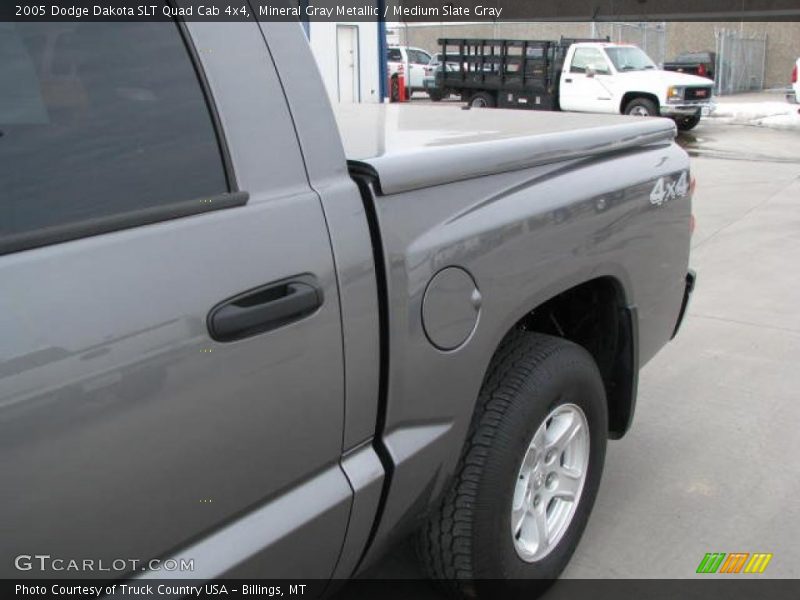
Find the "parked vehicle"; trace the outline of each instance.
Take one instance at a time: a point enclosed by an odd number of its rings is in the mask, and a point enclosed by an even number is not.
[[[667,71],[672,71],[695,75],[713,80],[715,79],[716,53],[709,51],[693,52],[680,54],[672,60],[663,64],[663,69]]]
[[[441,54],[436,54],[432,56],[430,63],[425,68],[425,74],[423,82],[423,87],[433,101],[439,101],[444,97],[442,93],[438,88],[436,78],[436,72],[446,67],[449,70],[458,70],[457,64],[453,63],[443,63]]]
[[[690,130],[698,124],[703,110],[712,110],[712,83],[706,78],[660,70],[644,52],[636,46],[599,41],[563,39],[559,41],[439,39],[444,57],[459,66],[458,70],[437,75],[437,81],[443,94],[456,93],[472,106],[518,108],[668,117],[673,119],[680,130]]]
[[[398,72],[403,66],[404,80],[408,96],[417,91],[426,91],[424,84],[425,70],[431,61],[431,55],[423,49],[403,46],[390,46],[387,50],[387,60],[390,83],[390,94],[392,99],[396,100],[398,96]]]
[[[465,111],[455,106],[341,105],[335,117],[302,29],[296,22],[15,23],[8,26],[0,68],[16,76],[20,87],[3,105],[0,145],[0,444],[0,509],[5,523],[0,541],[0,574],[7,578],[260,578],[343,579],[361,572],[407,534],[417,531],[428,570],[468,597],[493,598],[500,583],[485,591],[480,580],[510,578],[508,594],[530,597],[564,569],[582,533],[600,485],[607,440],[623,437],[633,419],[639,370],[678,332],[695,278],[688,270],[693,186],[687,153],[674,143],[675,129],[667,120],[509,111]],[[73,570],[29,559],[36,550],[54,558],[89,557],[115,570]],[[191,574],[151,567],[153,560],[193,563]],[[58,72],[40,54],[60,35]],[[68,89],[49,85],[62,71],[74,74]]]
[[[800,82],[798,82],[798,71],[800,71],[800,58],[798,58],[792,70],[791,77],[791,87],[787,95],[787,100],[794,103],[800,103]]]

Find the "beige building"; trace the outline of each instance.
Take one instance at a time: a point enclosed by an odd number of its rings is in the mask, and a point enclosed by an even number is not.
[[[766,55],[765,88],[789,87],[792,66],[800,55],[800,22],[761,22],[739,23],[723,22],[695,23],[675,22],[667,24],[667,54],[670,58],[683,51],[697,49],[714,49],[715,31],[720,29],[739,30],[745,35],[766,35]]]
[[[655,60],[670,59],[683,52],[709,50],[714,51],[716,42],[715,32],[723,29],[739,31],[746,36],[766,36],[766,55],[764,81],[764,88],[780,88],[788,86],[793,65],[800,54],[800,22],[667,22],[660,34],[657,30],[661,25],[651,24],[647,25],[648,37],[647,43],[641,43],[642,35],[625,35],[625,41],[641,44]],[[522,23],[500,22],[502,23],[399,24],[390,26],[399,43],[426,49],[433,52],[437,50],[437,39],[441,37],[503,38],[512,39],[557,39],[561,36],[568,37],[590,37],[594,30],[602,35],[615,31],[633,31],[633,27],[622,25],[614,29],[610,24],[598,23],[593,27],[591,23],[550,22]]]

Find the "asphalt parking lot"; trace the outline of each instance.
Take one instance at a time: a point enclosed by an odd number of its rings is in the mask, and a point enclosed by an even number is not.
[[[564,576],[568,578],[689,578],[707,552],[768,552],[774,555],[762,578],[800,578],[800,395],[800,133],[719,123],[710,118],[678,140],[693,155],[692,168],[698,183],[693,207],[697,222],[690,264],[698,271],[698,282],[688,316],[678,337],[642,370],[635,426],[622,441],[610,442],[602,484],[590,523]],[[409,545],[400,548],[368,574],[380,578],[411,578],[423,576]]]

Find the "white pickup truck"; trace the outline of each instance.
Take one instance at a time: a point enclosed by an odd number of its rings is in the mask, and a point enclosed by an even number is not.
[[[424,79],[426,74],[426,68],[431,60],[431,54],[420,48],[401,46],[388,46],[387,51],[387,65],[390,82],[390,93],[393,100],[397,98],[399,89],[397,76],[402,66],[406,91],[409,96],[415,91],[425,91]]]
[[[491,106],[644,116],[662,116],[674,119],[679,130],[689,130],[697,125],[703,113],[712,109],[712,81],[702,77],[662,70],[639,48],[633,45],[596,41],[548,41],[440,39],[446,61],[459,67],[437,75],[437,82],[443,93],[457,93],[472,106]]]
[[[679,129],[686,130],[693,128],[699,121],[704,107],[710,111],[713,83],[707,78],[659,69],[643,50],[635,46],[605,43],[581,43],[571,45],[567,53],[564,64],[570,66],[562,71],[559,89],[560,109],[581,112],[618,113],[641,116],[664,116],[674,118]]]

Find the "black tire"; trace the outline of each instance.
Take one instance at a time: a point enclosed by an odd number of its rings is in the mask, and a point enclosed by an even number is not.
[[[689,131],[698,125],[701,119],[700,115],[695,115],[690,117],[678,118],[675,119],[676,125],[679,131]]]
[[[494,97],[490,94],[486,92],[478,92],[471,96],[467,104],[471,107],[480,107],[491,108],[495,107],[496,103]]]
[[[602,380],[592,356],[583,348],[559,338],[521,331],[510,336],[499,349],[487,372],[458,469],[450,488],[437,509],[419,533],[417,549],[429,575],[449,591],[468,598],[532,598],[546,590],[567,564],[583,532],[598,491],[604,462],[608,428],[606,398]],[[549,553],[536,562],[525,562],[516,551],[511,532],[511,507],[521,461],[536,431],[553,409],[569,403],[579,406],[585,415],[589,433],[589,454],[585,480],[575,511],[561,538],[555,542]]]
[[[625,107],[624,112],[626,115],[647,116],[659,116],[659,108],[653,101],[646,98],[634,98]],[[647,114],[642,114],[645,110]]]
[[[390,102],[399,102],[399,82],[397,77],[392,77],[390,80]]]

